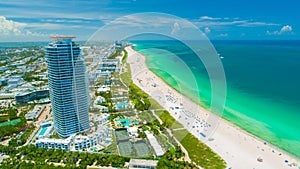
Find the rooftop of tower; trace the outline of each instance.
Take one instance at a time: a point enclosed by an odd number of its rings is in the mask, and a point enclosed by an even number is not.
[[[63,39],[73,39],[77,37],[74,36],[51,36],[50,38],[54,40]]]

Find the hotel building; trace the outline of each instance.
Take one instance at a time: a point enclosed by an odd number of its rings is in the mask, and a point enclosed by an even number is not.
[[[81,55],[81,48],[75,43],[71,40],[76,37],[70,36],[56,36],[52,38],[51,36],[52,40],[46,48],[46,53],[48,73],[48,77],[50,92],[50,96],[52,108],[53,117],[54,121],[54,127],[57,134],[64,138],[66,138],[73,134],[85,131],[90,129],[88,112],[89,108],[89,98],[87,82],[85,73],[86,69],[83,55]]]

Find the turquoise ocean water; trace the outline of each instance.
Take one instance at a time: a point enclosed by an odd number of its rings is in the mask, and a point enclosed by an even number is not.
[[[241,128],[281,148],[300,158],[300,52],[300,41],[214,41],[212,42],[220,56],[225,70],[227,85],[227,94],[225,108],[222,117],[235,124]],[[149,68],[171,86],[192,99],[204,107],[209,108],[211,99],[211,91],[210,84],[206,70],[203,64],[197,58],[193,52],[179,42],[171,41],[133,41],[136,46],[134,48],[146,56]],[[186,66],[190,68],[192,74],[188,75],[186,70]],[[191,76],[195,78],[197,86],[193,84]]]

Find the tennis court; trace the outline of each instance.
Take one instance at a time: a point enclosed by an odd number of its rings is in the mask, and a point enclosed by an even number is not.
[[[145,141],[141,140],[142,141],[138,141],[133,144],[134,148],[136,151],[136,156],[141,157],[143,157],[151,155],[150,149],[146,143]]]
[[[115,130],[115,134],[118,141],[122,141],[127,140],[130,138],[128,133],[126,129],[122,129],[120,130]]]
[[[127,141],[122,141],[118,143],[118,147],[120,155],[128,155],[128,156],[132,155],[133,147],[131,142]]]

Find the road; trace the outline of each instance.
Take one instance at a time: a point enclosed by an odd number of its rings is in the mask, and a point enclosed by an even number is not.
[[[47,116],[49,116],[50,110],[50,105],[49,103],[38,118],[38,120],[32,124],[36,125],[35,126],[35,129],[28,138],[25,144],[23,145],[25,146],[29,144],[32,139],[36,134],[39,130],[42,122],[44,122]]]

